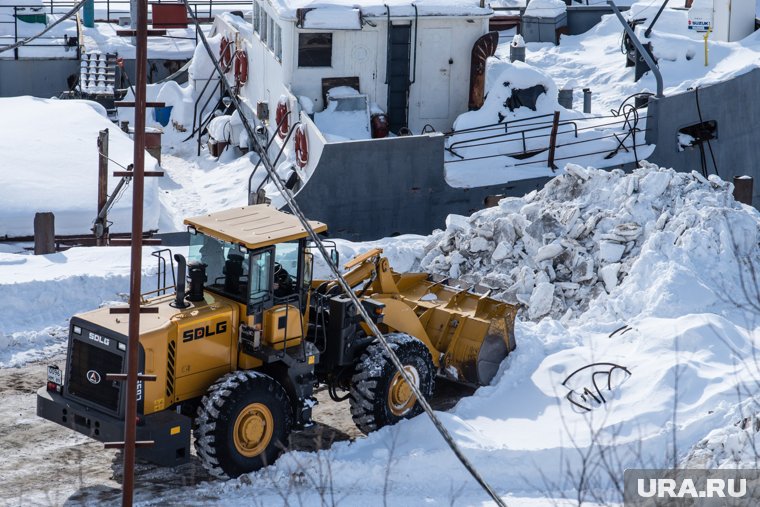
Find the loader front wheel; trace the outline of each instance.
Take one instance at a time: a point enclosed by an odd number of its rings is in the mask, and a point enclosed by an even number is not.
[[[421,413],[422,409],[410,387],[393,364],[379,340],[375,340],[367,348],[356,365],[351,383],[350,404],[353,419],[358,428],[365,434],[385,426],[394,424],[402,419],[410,418]],[[428,348],[419,340],[403,333],[395,333],[384,336],[400,360],[405,370],[427,399],[432,395],[434,384],[435,370]]]
[[[292,421],[290,402],[284,389],[273,377],[254,371],[235,371],[224,376],[211,386],[201,402],[195,423],[196,451],[203,465],[211,475],[220,478],[236,477],[242,474],[256,470],[273,463],[287,443]]]

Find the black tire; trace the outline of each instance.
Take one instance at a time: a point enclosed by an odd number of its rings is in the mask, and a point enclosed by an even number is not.
[[[394,398],[391,389],[397,384],[400,376],[379,340],[375,340],[366,349],[357,363],[351,380],[350,399],[351,414],[355,424],[365,434],[387,425],[391,425],[403,419],[414,417],[422,412],[422,408],[415,398],[408,401],[412,406],[391,403]],[[406,334],[396,333],[384,336],[404,367],[408,367],[415,372],[418,380],[418,386],[427,400],[432,394],[434,387],[435,370],[429,350],[420,340]]]
[[[231,478],[256,470],[273,463],[286,446],[292,425],[291,405],[286,391],[276,380],[265,374],[253,371],[234,371],[222,377],[210,387],[200,404],[194,426],[196,451],[204,467],[212,476],[223,479]],[[261,449],[245,440],[243,436],[236,438],[236,427],[240,436],[252,423],[254,428],[262,431]],[[247,456],[242,448],[249,445]]]

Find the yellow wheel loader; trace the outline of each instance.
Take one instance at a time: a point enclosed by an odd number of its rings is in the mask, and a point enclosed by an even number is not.
[[[335,400],[350,399],[351,414],[364,433],[418,414],[421,410],[412,392],[335,281],[312,280],[313,263],[306,232],[295,217],[261,204],[186,219],[191,241],[187,260],[177,253],[177,281],[174,294],[144,296],[140,326],[138,371],[156,381],[138,381],[137,441],[154,441],[151,446],[138,446],[137,456],[169,467],[189,460],[191,432],[195,439],[196,454],[214,477],[234,477],[272,463],[287,445],[290,431],[312,425],[313,389],[322,383]],[[479,386],[490,382],[503,359],[515,348],[514,330],[515,307],[453,286],[422,273],[395,274],[376,248],[348,262],[346,278],[423,394],[432,395],[436,374]],[[48,366],[48,384],[38,390],[37,415],[104,442],[123,440],[125,393],[122,383],[108,380],[107,374],[126,373],[127,315],[105,307],[71,317],[66,366]],[[310,222],[316,233],[326,232],[324,223]]]

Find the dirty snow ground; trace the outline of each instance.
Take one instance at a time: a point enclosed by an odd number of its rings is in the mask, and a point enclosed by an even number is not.
[[[511,273],[508,260],[498,281],[504,289],[522,283],[529,306],[517,323],[518,350],[505,361],[492,386],[482,388],[439,415],[469,457],[510,505],[546,505],[567,498],[608,505],[618,502],[617,481],[625,467],[686,465],[739,466],[754,462],[755,424],[735,425],[757,417],[754,402],[760,370],[755,360],[760,312],[751,269],[760,259],[757,243],[760,217],[757,211],[733,202],[730,183],[648,167],[630,175],[575,168],[535,195],[502,201],[500,206],[469,217],[450,217],[448,229],[428,237],[406,236],[365,244],[339,243],[342,259],[378,244],[389,250],[392,264],[401,270],[416,269],[421,262],[441,271],[439,256],[461,253],[460,278],[493,284],[486,261],[502,242],[533,271]],[[20,503],[19,489],[39,502],[51,491],[76,504],[86,492],[90,503],[117,502],[118,459],[95,444],[34,418],[34,388],[41,384],[45,363],[25,363],[48,355],[60,363],[64,336],[50,333],[46,339],[14,338],[13,333],[65,325],[68,314],[118,298],[126,288],[126,249],[76,249],[44,258],[12,253],[2,254],[4,300],[35,301],[48,297],[47,311],[32,317],[17,307],[4,314],[0,357],[9,386],[0,399],[10,409],[0,425],[0,436],[13,444],[0,477],[15,487],[1,492],[4,503]],[[487,503],[487,497],[465,473],[424,416],[353,441],[340,441],[318,452],[299,446],[265,470],[226,482],[206,481],[195,469],[143,470],[146,485],[138,494],[139,504],[284,504],[320,505],[330,489],[342,505],[372,504],[384,497],[393,505],[439,504],[476,505]],[[595,280],[578,312],[569,314],[550,305],[549,316],[530,315],[530,301],[540,287],[551,286],[552,296],[565,299],[568,288],[552,281],[551,271],[586,270],[573,256],[595,258]],[[82,462],[82,483],[70,475],[54,482],[26,472],[41,440],[57,441],[45,448],[44,462]],[[613,241],[621,223],[637,224],[642,233],[623,250],[614,285],[599,273],[615,259],[598,257],[601,243]],[[587,224],[584,212],[599,218],[586,237],[580,235],[573,254],[542,258],[538,253],[578,223]],[[355,436],[341,406],[323,402],[330,431]],[[584,387],[591,388],[594,374],[610,377],[610,389],[601,391],[604,402],[581,396]],[[579,488],[577,478],[585,456],[590,457],[588,486]],[[598,362],[613,363],[587,369],[564,388],[562,381],[576,369]],[[528,241],[535,229],[554,223],[559,231],[544,230],[537,246]],[[185,475],[197,478],[183,487],[181,480]],[[452,240],[460,250],[444,252]],[[146,279],[153,265],[146,259]]]

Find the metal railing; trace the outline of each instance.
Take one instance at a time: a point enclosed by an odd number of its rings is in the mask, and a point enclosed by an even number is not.
[[[19,35],[19,22],[24,23],[26,25],[33,23],[28,23],[19,18],[19,15],[34,15],[63,14],[72,8],[77,2],[69,2],[64,5],[59,5],[57,11],[51,4],[49,12],[46,7],[36,4],[20,4],[12,6],[6,6],[0,7],[0,12],[12,9],[12,20],[6,21],[0,20],[0,25],[13,25],[13,36],[0,35],[0,47],[8,45],[13,45],[26,39],[27,35]],[[73,48],[76,53],[76,59],[79,59],[81,55],[79,42],[81,34],[79,24],[75,22],[76,30],[76,37],[71,37],[67,34],[61,35],[43,35],[28,43],[18,48],[13,49],[13,56],[14,60],[19,60],[19,51],[23,48],[59,48],[66,52]],[[5,44],[9,37],[12,37],[10,44]]]
[[[26,15],[63,15],[75,6],[79,2],[71,0],[45,0],[40,4],[21,4],[0,7],[0,11],[12,12],[12,19],[7,21],[0,20],[0,25],[13,25],[13,34],[0,35],[0,46],[12,45],[24,40],[28,36],[20,34],[20,23],[31,24],[18,17]],[[76,52],[75,58],[79,59],[82,53],[80,41],[83,31],[79,20],[73,20],[76,28],[76,37],[66,35],[44,35],[20,47],[13,50],[13,59],[18,60],[23,48],[59,48],[66,52],[72,49]],[[250,1],[244,0],[189,0],[195,16],[207,22],[212,22],[215,13],[237,10],[245,11],[251,7]],[[120,17],[130,15],[130,0],[95,0],[96,22],[118,23]],[[178,3],[170,0],[154,0],[150,4],[173,3]],[[166,35],[165,37],[181,39],[192,39],[187,37],[174,35]],[[197,32],[193,38],[197,42]],[[52,55],[59,58],[63,55]],[[52,56],[46,53],[46,57]]]
[[[632,152],[637,163],[639,159],[637,149],[647,144],[638,142],[637,137],[648,129],[639,127],[639,123],[648,116],[639,114],[638,108],[627,102],[639,94],[635,94],[625,100],[617,110],[612,110],[609,115],[591,116],[560,121],[558,113],[553,121],[543,120],[553,114],[542,114],[510,121],[484,125],[444,134],[448,140],[445,150],[458,159],[447,160],[445,164],[506,157],[525,161],[509,163],[509,167],[546,164],[552,167],[557,160],[571,160],[588,156],[605,154],[605,159],[612,158],[621,151]],[[507,145],[507,143],[518,143],[520,150],[473,156],[468,156],[463,152],[470,148],[488,145]],[[597,146],[591,145],[587,151],[583,149],[574,149],[572,154],[554,158],[555,149],[563,148],[591,143],[595,144],[603,140],[613,141],[613,147],[606,146],[600,151]],[[593,132],[598,130],[600,135],[593,135],[578,140],[579,132]],[[548,153],[547,161],[536,160],[536,156],[542,153]],[[571,126],[570,130],[558,132],[559,126]],[[557,141],[557,134],[563,134],[563,140]],[[525,140],[535,140],[529,147]],[[458,135],[466,138],[455,141]],[[569,141],[567,134],[573,134]]]
[[[213,19],[213,12],[222,12],[236,10],[250,10],[252,5],[251,1],[241,0],[190,0],[190,3],[193,8],[194,12],[203,16],[207,15],[206,20]],[[105,22],[117,22],[119,19],[112,16],[116,15],[128,15],[130,12],[130,0],[95,0],[95,7],[96,13],[105,11],[105,17],[96,17],[96,21]],[[66,7],[71,8],[76,2],[69,0],[43,0],[43,6],[48,12],[53,13],[56,9],[60,9]],[[150,11],[150,5],[156,3],[179,3],[171,0],[149,0],[149,13]],[[33,7],[40,7],[38,4]]]

